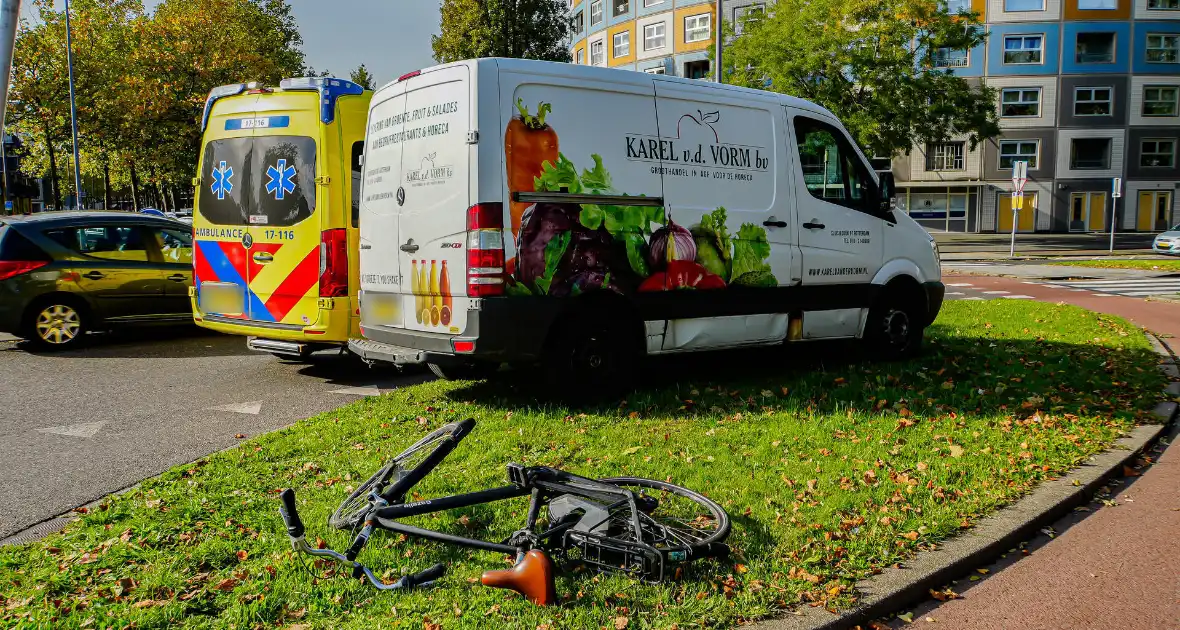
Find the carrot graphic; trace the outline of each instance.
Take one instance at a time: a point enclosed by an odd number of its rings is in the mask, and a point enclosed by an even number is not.
[[[510,192],[532,192],[534,188],[534,178],[542,174],[544,162],[556,163],[558,159],[558,138],[556,133],[544,120],[552,110],[551,104],[539,102],[537,115],[531,115],[521,99],[517,98],[516,106],[520,114],[509,122],[505,134],[505,148],[506,168]],[[511,202],[512,235],[519,236],[522,215],[529,204],[518,202]]]

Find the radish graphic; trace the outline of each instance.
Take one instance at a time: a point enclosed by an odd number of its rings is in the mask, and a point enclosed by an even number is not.
[[[698,117],[690,114],[685,114],[678,120],[677,127],[677,138],[682,138],[681,130],[681,126],[686,119],[690,120],[699,127],[706,127],[713,133],[715,141],[719,143],[719,136],[712,124],[719,122],[719,111],[704,113],[697,109]]]

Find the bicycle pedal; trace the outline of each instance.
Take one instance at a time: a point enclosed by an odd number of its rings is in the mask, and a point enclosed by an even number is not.
[[[508,482],[522,488],[529,488],[530,484],[526,472],[526,468],[522,464],[514,463],[508,463],[507,469]]]

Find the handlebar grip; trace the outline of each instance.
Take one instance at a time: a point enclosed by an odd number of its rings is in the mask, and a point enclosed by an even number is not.
[[[440,563],[425,570],[415,574],[408,575],[403,578],[405,588],[410,588],[439,579],[446,573],[446,566]]]
[[[304,534],[304,526],[298,514],[295,499],[294,491],[290,489],[284,489],[280,495],[282,505],[279,510],[286,526],[289,536],[293,538],[301,538]]]

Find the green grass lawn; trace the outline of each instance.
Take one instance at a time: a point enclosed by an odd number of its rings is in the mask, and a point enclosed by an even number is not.
[[[0,549],[0,626],[7,628],[166,627],[445,628],[726,627],[810,604],[838,608],[853,603],[856,582],[966,529],[983,516],[1108,446],[1158,402],[1163,383],[1156,359],[1139,330],[1121,320],[1062,305],[996,301],[948,303],[928,335],[927,352],[917,360],[891,364],[866,363],[842,346],[794,346],[790,358],[783,351],[699,356],[652,364],[657,381],[619,404],[578,410],[538,404],[530,393],[503,381],[482,384],[431,382],[363,400],[168,472],[106,502],[60,534],[27,545]],[[314,579],[293,556],[276,512],[278,489],[296,487],[309,539],[320,537],[337,550],[347,546],[347,535],[327,529],[326,518],[352,487],[430,428],[469,416],[479,421],[474,433],[420,486],[421,498],[501,484],[509,461],[557,466],[588,476],[631,475],[665,479],[702,491],[726,507],[734,521],[731,560],[696,564],[678,580],[654,586],[618,576],[579,572],[559,578],[560,607],[536,608],[514,594],[478,585],[481,571],[507,566],[504,557],[378,534],[360,558],[389,576],[443,562],[451,568],[436,588],[387,594],[344,577]],[[424,518],[427,526],[499,539],[524,520],[522,500]]]
[[[1064,266],[1099,268],[1138,269],[1163,272],[1180,272],[1180,259],[1174,260],[1147,260],[1136,259],[1132,260],[1076,260],[1047,262],[1046,264]]]

